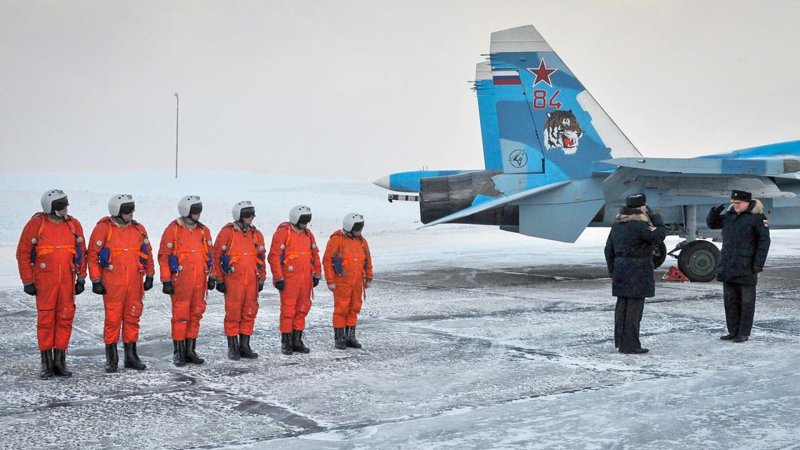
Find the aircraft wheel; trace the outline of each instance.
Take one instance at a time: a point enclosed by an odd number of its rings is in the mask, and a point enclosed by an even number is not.
[[[711,242],[702,240],[698,240],[690,243],[681,250],[678,259],[678,267],[686,276],[691,282],[708,282],[715,278],[720,255],[719,249]]]
[[[667,250],[666,246],[663,242],[653,248],[653,255],[652,259],[653,259],[654,268],[658,268],[665,262],[667,255]]]

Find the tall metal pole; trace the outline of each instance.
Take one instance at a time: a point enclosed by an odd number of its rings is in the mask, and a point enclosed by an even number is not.
[[[174,94],[176,98],[176,139],[175,162],[175,178],[178,179],[178,140],[179,118],[179,95],[176,91]]]

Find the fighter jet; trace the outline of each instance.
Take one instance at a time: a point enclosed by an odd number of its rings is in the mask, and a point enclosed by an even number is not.
[[[477,64],[474,86],[478,101],[485,166],[483,170],[415,171],[391,174],[374,182],[385,189],[417,195],[388,194],[390,200],[419,200],[421,221],[427,226],[449,223],[492,225],[513,233],[573,243],[587,226],[610,227],[628,194],[646,193],[649,206],[660,212],[671,234],[685,238],[669,253],[664,245],[653,250],[655,267],[662,265],[668,254],[677,257],[680,270],[692,281],[712,281],[720,254],[716,245],[706,240],[719,237],[718,231],[708,229],[704,219],[710,207],[728,201],[731,190],[746,190],[762,201],[772,229],[800,228],[800,141],[778,143],[696,158],[648,158],[639,152],[533,26],[523,26],[492,33],[488,61]]]

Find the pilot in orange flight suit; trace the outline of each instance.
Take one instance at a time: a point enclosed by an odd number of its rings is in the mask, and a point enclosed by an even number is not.
[[[83,292],[86,273],[86,249],[82,226],[78,220],[68,215],[68,197],[62,190],[54,189],[44,193],[41,199],[43,213],[36,213],[25,226],[20,237],[16,254],[20,276],[27,294],[36,296],[37,318],[37,335],[41,358],[40,378],[44,379],[56,376],[70,377],[72,373],[67,369],[65,357],[71,335],[75,309],[75,296]]]
[[[283,354],[290,355],[294,352],[309,353],[310,349],[302,342],[302,335],[305,328],[305,319],[311,307],[312,289],[318,285],[322,272],[317,245],[314,236],[307,227],[312,217],[311,208],[299,204],[290,210],[290,220],[279,225],[273,235],[268,260],[273,277],[273,284],[280,292],[281,305],[280,320],[280,329]]]
[[[137,344],[139,333],[139,323],[143,308],[144,292],[153,287],[154,267],[151,244],[144,226],[132,219],[136,204],[130,194],[119,194],[110,198],[108,205],[110,215],[99,220],[91,235],[88,249],[89,271],[93,293],[103,295],[105,313],[104,334],[106,361],[105,372],[116,372],[118,368],[118,343],[122,327],[124,354],[124,367],[143,371],[147,367],[138,357]]]
[[[323,260],[326,281],[334,296],[334,303],[333,322],[335,342],[335,348],[342,349],[349,347],[358,348],[362,347],[356,338],[356,326],[366,289],[370,287],[373,277],[372,262],[368,244],[362,233],[364,222],[364,216],[356,213],[349,213],[343,220],[343,228],[334,232],[328,241]]]
[[[205,361],[196,354],[196,341],[199,334],[199,325],[205,311],[207,291],[214,289],[216,282],[210,274],[212,262],[211,250],[213,246],[209,229],[199,221],[202,210],[202,203],[200,197],[196,195],[182,197],[178,206],[180,217],[169,224],[162,235],[158,256],[160,271],[160,278],[163,284],[162,292],[171,295],[172,305],[172,335],[174,348],[173,363],[177,366],[182,366],[188,363],[201,364]]]
[[[250,338],[253,333],[255,319],[259,308],[258,293],[262,291],[266,277],[265,258],[266,249],[263,234],[252,225],[255,215],[255,209],[251,201],[240,201],[233,206],[232,213],[234,221],[225,225],[218,234],[213,251],[214,263],[212,269],[218,291],[225,294],[225,309],[224,328],[228,343],[228,357],[235,361],[242,357],[250,359],[259,357],[250,347]]]

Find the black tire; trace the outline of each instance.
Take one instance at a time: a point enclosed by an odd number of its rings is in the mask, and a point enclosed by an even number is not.
[[[654,246],[653,251],[653,255],[652,259],[653,259],[654,268],[658,268],[665,262],[667,255],[667,249],[665,244],[662,242],[656,246]]]
[[[678,267],[686,276],[691,282],[706,282],[714,280],[716,276],[716,270],[719,262],[720,252],[716,245],[708,241],[698,240],[690,243],[681,250],[678,259]]]

